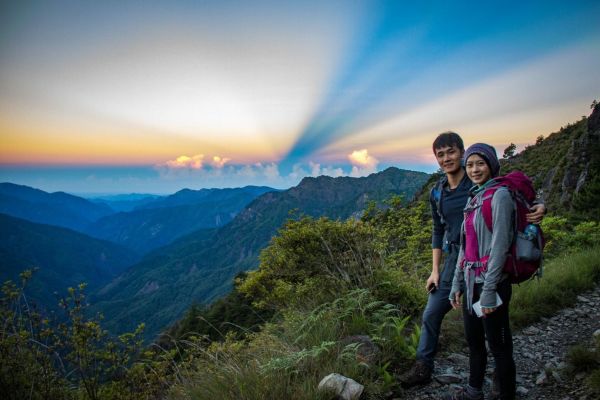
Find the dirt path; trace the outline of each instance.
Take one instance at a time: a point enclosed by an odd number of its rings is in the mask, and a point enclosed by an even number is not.
[[[586,393],[582,375],[573,377],[566,374],[565,356],[568,348],[574,345],[591,343],[594,333],[600,334],[600,285],[593,290],[578,296],[577,304],[572,308],[564,309],[551,318],[547,318],[526,328],[514,335],[514,355],[517,368],[517,398],[535,399],[590,400],[599,398]],[[426,386],[405,391],[404,399],[437,399],[454,385],[464,385],[468,378],[468,353],[466,349],[462,353],[442,354],[437,358],[433,382]],[[490,387],[491,367],[489,367],[484,388],[485,394],[489,393]]]

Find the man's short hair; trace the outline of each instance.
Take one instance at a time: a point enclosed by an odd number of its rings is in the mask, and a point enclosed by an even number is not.
[[[450,147],[455,146],[462,152],[464,152],[464,146],[462,138],[456,133],[451,131],[448,131],[443,133],[439,134],[433,143],[432,149],[435,155],[436,150],[445,147]]]

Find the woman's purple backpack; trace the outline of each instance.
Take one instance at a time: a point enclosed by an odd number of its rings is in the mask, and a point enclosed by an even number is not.
[[[515,171],[501,177],[494,178],[494,184],[485,190],[482,197],[481,214],[488,229],[493,232],[492,213],[492,198],[495,192],[501,187],[507,187],[513,199],[515,228],[513,239],[504,266],[504,272],[508,273],[512,283],[519,283],[536,276],[541,276],[543,256],[543,250],[545,243],[541,228],[537,226],[535,237],[531,238],[524,232],[529,224],[526,220],[525,215],[530,212],[530,208],[535,199],[536,194],[531,181],[526,175],[519,171]],[[476,235],[468,235],[470,240],[475,243],[466,243],[466,248],[474,249],[478,248]],[[465,222],[469,216],[465,215]]]

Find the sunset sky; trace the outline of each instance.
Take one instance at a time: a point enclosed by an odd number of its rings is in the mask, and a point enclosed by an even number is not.
[[[600,98],[600,1],[467,2],[339,1],[28,1],[0,1],[0,180],[51,190],[81,194],[106,193],[171,193],[182,188],[235,187],[251,184],[285,188],[297,184],[302,177],[323,174],[361,176],[392,166],[429,172],[437,169],[430,145],[437,134],[451,129],[460,133],[467,144],[482,140],[494,145],[499,153],[512,141],[520,148],[590,113],[589,103]]]

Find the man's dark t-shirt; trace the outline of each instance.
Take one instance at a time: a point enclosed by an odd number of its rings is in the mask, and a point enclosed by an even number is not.
[[[432,243],[432,248],[437,249],[443,249],[447,255],[442,273],[442,280],[452,279],[454,269],[454,265],[447,265],[457,261],[455,256],[458,252],[458,247],[460,243],[460,234],[463,221],[463,210],[469,198],[469,191],[473,185],[470,179],[465,174],[458,186],[454,189],[449,189],[446,178],[442,178],[444,184],[442,193],[436,193],[439,184],[433,188],[430,194],[430,202],[433,220]],[[440,205],[440,212],[443,217],[443,223],[438,211],[438,202]],[[441,195],[441,201],[437,201],[438,195]]]

